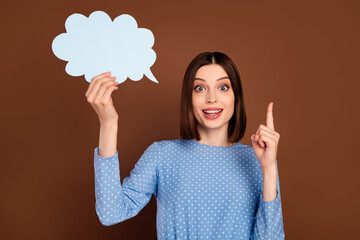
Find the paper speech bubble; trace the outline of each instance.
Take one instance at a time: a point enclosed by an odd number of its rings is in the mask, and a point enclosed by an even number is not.
[[[137,81],[142,80],[144,73],[151,81],[158,82],[149,68],[154,64],[156,58],[156,54],[152,47],[154,44],[154,37],[152,33],[149,29],[139,28],[135,19],[126,13],[116,17],[113,22],[110,17],[103,11],[95,11],[87,17],[77,13],[70,15],[66,20],[65,24],[66,32],[55,37],[52,43],[52,50],[56,57],[64,61],[68,61],[65,70],[70,76],[80,76],[85,74],[85,80],[90,83],[93,77],[105,72],[111,71],[112,76],[116,76],[116,82],[121,83],[125,81],[128,77],[132,80]]]

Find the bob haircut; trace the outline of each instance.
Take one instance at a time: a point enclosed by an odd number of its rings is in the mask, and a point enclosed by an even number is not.
[[[240,76],[236,66],[232,60],[225,54],[220,52],[204,52],[197,55],[190,63],[186,70],[183,81],[181,97],[180,116],[180,134],[183,139],[193,139],[200,140],[200,136],[197,130],[197,126],[198,122],[194,115],[192,103],[192,99],[194,80],[196,73],[200,67],[210,64],[219,64],[224,69],[228,76],[235,96],[234,113],[229,121],[228,134],[228,142],[235,143],[242,139],[245,133],[247,121],[243,96],[242,86]]]

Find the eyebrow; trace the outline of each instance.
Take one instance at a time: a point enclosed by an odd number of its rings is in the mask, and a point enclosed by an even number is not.
[[[217,81],[224,79],[230,79],[226,76],[225,76],[223,77],[222,77],[216,80]],[[207,81],[201,78],[196,77],[196,78],[193,79],[196,80]]]

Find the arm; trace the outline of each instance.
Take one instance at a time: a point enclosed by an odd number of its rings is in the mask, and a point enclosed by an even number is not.
[[[276,164],[276,171],[271,171],[271,170],[263,172],[263,186],[260,192],[257,204],[257,209],[255,215],[254,228],[250,239],[256,240],[265,239],[285,239],[285,235],[284,231],[282,211],[280,189],[278,169]],[[274,182],[276,182],[276,193],[274,196],[274,189],[275,185]],[[274,199],[271,201],[264,201],[264,196],[266,200]]]
[[[112,156],[116,153],[117,138],[118,124],[118,119],[110,121],[104,122],[100,121],[100,125],[99,144],[99,155],[104,158]]]
[[[95,206],[97,214],[101,223],[106,226],[112,225],[126,220],[137,215],[140,211],[150,201],[152,194],[156,194],[158,177],[157,179],[156,146],[156,142],[155,142],[147,148],[133,169],[130,173],[130,176],[126,177],[121,186],[120,177],[118,155],[117,150],[114,155],[104,158],[99,155],[99,148],[95,148],[94,153],[95,183],[95,192],[96,202]]]
[[[276,183],[277,185],[277,170],[276,165],[274,165],[268,169],[262,169],[263,183],[263,191],[262,196],[265,202],[270,202],[274,200],[276,198],[277,194]]]

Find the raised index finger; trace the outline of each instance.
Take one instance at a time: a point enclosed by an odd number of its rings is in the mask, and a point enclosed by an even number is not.
[[[273,130],[276,130],[274,129],[273,114],[273,102],[270,102],[267,109],[267,115],[266,119],[267,127],[268,127]]]

